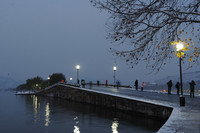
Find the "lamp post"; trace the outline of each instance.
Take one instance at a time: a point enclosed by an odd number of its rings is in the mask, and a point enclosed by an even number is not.
[[[181,59],[182,55],[181,53],[183,48],[184,48],[184,44],[182,42],[178,42],[176,46],[176,49],[179,54],[178,58],[179,57],[180,74],[180,78],[181,90],[181,95],[183,95],[183,91],[182,80],[182,68],[181,64],[182,58]]]
[[[180,106],[185,106],[185,98],[183,96],[183,91],[182,76],[182,68],[181,64],[182,58],[181,57],[185,54],[181,51],[183,51],[184,46],[183,42],[178,42],[176,45],[176,49],[178,53],[177,56],[178,54],[179,59],[180,73],[180,77],[181,91],[180,102]]]
[[[115,82],[116,78],[116,73],[117,67],[115,66],[113,67],[114,75],[114,88],[115,86],[116,80]]]
[[[36,89],[40,89],[39,88],[38,86],[40,85],[36,84]]]
[[[70,78],[70,82],[72,85],[72,82],[73,78],[71,76]]]
[[[77,72],[77,84],[79,84],[79,73],[80,65],[78,65],[76,66]]]
[[[49,85],[50,80],[49,82],[50,78],[50,77],[47,78],[48,82],[48,87]]]

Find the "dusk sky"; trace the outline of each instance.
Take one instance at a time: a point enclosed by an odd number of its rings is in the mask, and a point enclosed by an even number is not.
[[[101,11],[91,5],[90,0],[0,0],[0,59],[1,63],[0,70],[0,77],[12,77],[13,79],[25,81],[27,78],[31,78],[36,76],[40,76],[45,79],[51,74],[59,72],[65,74],[67,81],[72,76],[75,82],[76,76],[76,71],[75,67],[78,63],[81,67],[80,72],[80,78],[88,81],[92,80],[94,81],[99,80],[104,83],[106,79],[112,83],[113,81],[113,67],[115,64],[118,68],[117,73],[117,78],[124,84],[132,84],[137,78],[139,82],[146,81],[150,81],[152,82],[160,78],[173,75],[179,75],[178,59],[176,59],[170,64],[165,66],[163,70],[156,74],[155,73],[149,74],[152,70],[146,70],[145,64],[141,63],[133,68],[133,69],[122,60],[121,59],[111,55],[108,48],[112,47],[111,43],[106,38],[106,28],[105,23],[109,16],[105,11]],[[199,65],[189,70],[183,72],[195,71],[200,70]]]

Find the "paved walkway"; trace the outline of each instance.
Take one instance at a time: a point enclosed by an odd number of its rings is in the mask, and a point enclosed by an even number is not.
[[[96,90],[108,93],[131,97],[150,103],[152,103],[167,106],[174,108],[173,109],[171,116],[161,129],[157,132],[160,133],[200,133],[200,96],[196,96],[195,98],[191,98],[187,95],[184,95],[186,103],[186,107],[180,107],[179,100],[179,96],[174,94],[170,95],[166,93],[162,93],[149,91],[145,91],[141,92],[131,88],[122,88],[116,89],[118,88],[99,86],[100,87],[94,86],[91,88],[88,86],[85,87],[94,90]]]

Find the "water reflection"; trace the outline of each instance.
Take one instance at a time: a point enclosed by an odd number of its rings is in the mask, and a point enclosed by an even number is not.
[[[99,133],[103,132],[120,133],[132,130],[137,129],[137,131],[144,131],[145,133],[150,132],[155,132],[161,127],[164,122],[146,118],[139,116],[133,112],[131,113],[126,113],[119,111],[114,111],[106,108],[79,103],[74,102],[60,99],[49,98],[37,96],[17,96],[27,102],[27,107],[28,114],[31,113],[32,117],[31,119],[27,114],[27,119],[31,120],[34,125],[29,125],[32,126],[41,127],[41,129],[37,129],[38,131],[41,130],[41,132],[50,132],[48,133],[59,132],[70,131],[74,133],[85,133],[92,132]],[[121,127],[123,127],[119,129],[119,122]]]
[[[117,120],[115,118],[113,122],[112,123],[112,127],[111,125],[112,131],[112,133],[119,133],[117,129],[119,124]]]
[[[48,127],[50,122],[50,110],[49,103],[46,104],[45,113],[45,126]]]
[[[74,119],[75,123],[74,129],[74,133],[80,133],[80,131],[78,125],[79,123],[77,115]]]
[[[39,104],[37,96],[33,95],[32,98],[33,105],[34,115],[34,123],[38,123],[37,122],[39,118],[38,115],[38,111],[40,108],[40,102]]]

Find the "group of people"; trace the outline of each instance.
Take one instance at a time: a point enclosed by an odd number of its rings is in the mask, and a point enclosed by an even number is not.
[[[136,80],[134,85],[136,89],[137,91],[138,89],[138,80]],[[147,83],[142,82],[141,87],[141,91],[143,91],[143,89],[146,84]]]
[[[194,92],[196,83],[195,83],[193,79],[189,84],[190,84],[190,97],[193,97],[194,99]],[[167,82],[168,90],[168,94],[171,94],[171,90],[173,85],[172,80],[170,80]],[[178,81],[175,86],[175,87],[177,90],[177,95],[179,95],[180,89],[180,84]]]
[[[193,79],[189,84],[190,84],[190,97],[193,97],[194,99],[194,92],[196,83],[195,83]],[[172,87],[173,85],[172,80],[170,80],[167,82],[168,90],[168,94],[171,94]],[[180,91],[180,84],[178,81],[175,86],[175,87],[177,90],[177,95],[179,95]],[[135,84],[134,85],[136,90],[138,90],[138,80],[135,80]],[[146,84],[147,83],[142,82],[141,87],[141,91],[143,91],[143,89]],[[84,89],[86,82],[85,84],[85,80],[81,80],[81,83]],[[117,83],[117,89],[120,85],[120,82],[118,81],[117,81],[116,85]],[[92,81],[89,83],[90,87],[91,89],[92,87]],[[107,87],[108,83],[108,82],[107,79],[105,84]],[[99,86],[100,82],[101,81],[97,81],[97,85]]]
[[[190,84],[190,97],[194,98],[194,92],[196,83],[195,83],[193,79],[189,84]],[[168,94],[171,94],[172,87],[173,85],[172,80],[170,80],[167,82],[168,90]],[[180,91],[180,84],[178,81],[175,86],[175,87],[177,90],[177,95],[179,95]],[[138,80],[136,80],[134,85],[136,90],[138,90]],[[142,82],[141,89],[141,91],[143,91],[143,87],[146,85],[144,84],[146,83]]]

